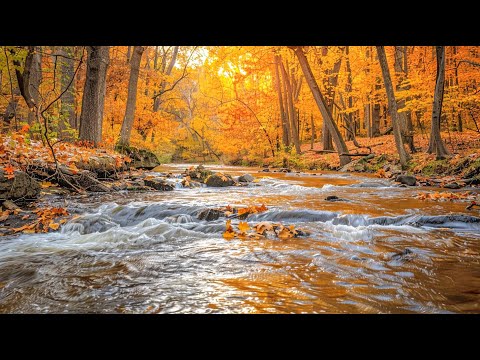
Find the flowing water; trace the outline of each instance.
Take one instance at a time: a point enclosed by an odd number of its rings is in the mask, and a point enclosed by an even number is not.
[[[15,313],[76,312],[85,313],[429,313],[480,313],[480,219],[477,211],[466,211],[464,203],[437,202],[416,200],[413,195],[433,189],[397,187],[383,179],[340,173],[303,174],[259,173],[257,169],[222,167],[223,171],[236,175],[249,172],[261,180],[246,187],[178,189],[171,192],[123,193],[78,197],[72,196],[67,201],[53,197],[48,199],[48,205],[65,206],[80,217],[67,222],[58,233],[32,234],[0,238],[0,312]],[[281,222],[310,232],[310,236],[286,240],[274,239],[224,240],[225,218],[210,222],[197,220],[197,213],[208,207],[258,205],[263,203],[270,209],[266,212],[252,215],[246,220],[252,225],[261,221]],[[159,170],[179,173],[188,165],[171,165]],[[335,195],[346,200],[341,202],[324,201],[327,195]]]

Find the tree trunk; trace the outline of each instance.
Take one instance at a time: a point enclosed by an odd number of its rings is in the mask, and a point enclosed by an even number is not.
[[[406,99],[399,99],[397,102],[397,107],[402,137],[403,142],[408,145],[412,153],[416,152],[413,140],[413,126],[411,118],[411,111],[400,111],[406,107]],[[396,88],[397,94],[410,88],[410,86],[401,84],[407,79],[406,61],[407,61],[406,47],[395,46],[395,58],[394,67],[397,77],[397,81]]]
[[[24,62],[23,71],[21,71],[21,63],[17,60],[13,60],[17,80],[20,92],[31,112],[33,111],[35,106],[38,106],[39,94],[38,88],[41,81],[41,60],[39,52],[39,47],[28,46],[28,52]],[[15,53],[12,49],[12,53],[15,54]]]
[[[291,133],[291,137],[296,149],[297,154],[301,154],[301,150],[300,145],[298,133],[298,125],[296,119],[296,112],[294,108],[293,99],[293,92],[290,80],[287,72],[282,61],[281,63],[282,75],[285,85],[287,97],[288,111]]]
[[[128,64],[130,60],[131,56],[131,48],[133,47],[129,46],[128,47],[126,57],[126,63]]]
[[[344,110],[348,110],[348,114],[347,112],[344,117],[346,124],[345,124],[348,129],[346,133],[346,140],[353,140],[355,136],[355,129],[353,115],[351,109],[353,106],[353,99],[351,95],[352,85],[352,81],[350,64],[349,57],[349,46],[345,47],[346,62],[347,82],[345,86],[345,91],[348,95],[348,109],[344,105]]]
[[[445,46],[436,46],[437,60],[437,71],[433,105],[432,114],[431,131],[429,147],[427,153],[436,153],[437,159],[442,159],[451,153],[446,148],[441,138],[440,129],[440,121],[442,113],[443,96],[444,92],[445,68]]]
[[[291,47],[295,52],[300,64],[306,80],[311,90],[312,94],[325,122],[326,122],[333,139],[336,148],[340,158],[340,165],[342,166],[348,164],[351,160],[350,155],[349,157],[347,147],[339,131],[337,126],[332,117],[331,113],[327,107],[326,101],[321,93],[307,59],[303,51],[302,47],[296,46],[298,47]]]
[[[310,147],[312,151],[314,147],[315,137],[315,126],[313,114],[311,114],[311,145]]]
[[[61,98],[61,117],[59,127],[61,129],[68,129],[68,125],[72,129],[76,129],[75,99],[75,83],[74,81],[66,91],[65,90],[70,83],[74,74],[74,47],[65,46],[60,48],[60,53],[66,57],[60,57],[60,69],[61,77],[60,81],[61,85],[61,92],[65,91]],[[61,135],[61,138],[65,138],[72,139],[71,133],[60,131]]]
[[[365,105],[364,106],[364,122],[367,135],[370,139],[372,137],[371,128],[371,116],[370,112],[371,108],[371,104],[369,103]]]
[[[379,103],[377,103],[372,105],[372,116],[371,133],[371,137],[375,137],[380,136],[380,113],[381,107]]]
[[[286,147],[290,145],[290,132],[289,127],[288,120],[285,113],[283,101],[282,97],[281,82],[279,71],[279,67],[281,62],[281,59],[280,55],[275,55],[275,67],[276,85],[279,103],[279,107],[282,123],[282,141],[284,146]]]
[[[129,146],[132,127],[133,125],[136,104],[137,90],[138,81],[140,64],[142,55],[144,51],[144,47],[140,46],[135,46],[133,50],[133,54],[130,63],[131,68],[128,89],[127,101],[125,114],[121,130],[119,142],[119,146]]]
[[[324,73],[327,75],[326,88],[328,96],[327,105],[329,110],[331,114],[333,114],[335,95],[335,89],[338,83],[338,74],[341,67],[341,57],[335,62],[332,70],[328,70]],[[333,146],[332,137],[327,125],[324,121],[322,127],[322,138],[323,150],[333,150]],[[322,55],[326,56],[328,52],[328,47],[323,47],[322,51]]]
[[[173,53],[168,66],[164,74],[168,76],[170,76],[176,61],[179,49],[179,46],[175,46],[173,50]],[[161,103],[161,95],[165,90],[167,83],[165,79],[161,81],[159,93],[160,93],[160,96],[156,97],[154,101],[154,110],[155,112],[159,110]]]
[[[82,108],[80,118],[80,127],[79,136],[80,140],[88,141],[92,142],[94,146],[98,146],[102,139],[102,126],[103,118],[106,83],[106,75],[109,62],[109,46],[89,46],[87,49],[88,55],[87,62],[86,77],[82,102]]]
[[[399,122],[397,106],[393,87],[388,66],[385,50],[383,46],[376,46],[385,86],[387,94],[389,108],[392,120],[393,131],[395,139],[397,150],[399,154],[401,166],[405,167],[407,163],[410,158],[404,147],[402,138],[401,134],[401,130]]]

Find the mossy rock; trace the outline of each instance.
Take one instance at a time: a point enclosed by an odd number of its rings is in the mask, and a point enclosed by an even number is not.
[[[0,201],[9,200],[33,200],[39,196],[41,188],[39,184],[36,180],[32,178],[24,172],[20,171],[15,171],[13,179],[6,179],[4,170],[0,170]]]
[[[145,169],[150,170],[160,165],[160,162],[157,157],[154,153],[148,150],[144,149],[140,149],[130,146],[116,145],[115,150],[120,153],[127,155],[133,160],[129,165],[131,167]]]

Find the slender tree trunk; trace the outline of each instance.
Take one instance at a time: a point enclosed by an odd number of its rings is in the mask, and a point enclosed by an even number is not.
[[[85,85],[82,102],[82,108],[80,118],[80,127],[79,136],[80,140],[88,141],[92,142],[94,146],[98,146],[102,139],[102,126],[103,118],[106,83],[106,75],[109,62],[109,46],[89,46],[87,49],[88,54]]]
[[[399,99],[397,102],[397,107],[402,137],[403,142],[408,145],[410,150],[412,153],[416,152],[413,140],[413,125],[411,119],[411,111],[402,111],[406,105],[406,99]],[[408,90],[411,86],[403,84],[407,77],[406,62],[407,60],[406,47],[395,46],[395,58],[394,67],[397,77],[396,91],[399,97],[401,97],[401,92]]]
[[[283,63],[281,62],[282,75],[285,85],[287,97],[288,111],[290,121],[291,135],[297,154],[301,154],[301,150],[300,145],[298,131],[298,125],[296,119],[296,112],[294,108],[293,99],[293,92],[290,80],[287,72]]]
[[[168,66],[164,74],[168,76],[170,76],[176,61],[179,49],[179,46],[175,46],[173,50],[173,53]],[[155,112],[159,110],[160,109],[161,101],[161,95],[157,97],[156,97],[154,101],[154,110]],[[162,94],[165,90],[167,83],[165,79],[161,81],[159,93]]]
[[[344,110],[348,110],[348,112],[344,118],[346,123],[346,127],[350,130],[346,132],[346,140],[353,140],[355,136],[355,126],[353,116],[351,109],[353,106],[353,99],[351,95],[352,87],[352,81],[350,64],[349,57],[349,46],[346,46],[345,49],[346,61],[347,83],[345,87],[345,91],[348,95],[348,109],[346,109],[344,105]]]
[[[134,119],[137,93],[138,81],[141,58],[145,48],[141,46],[135,46],[133,50],[133,54],[130,63],[131,68],[128,89],[127,101],[125,114],[121,130],[119,142],[119,146],[129,146],[130,142],[130,137]]]
[[[276,87],[278,96],[279,106],[282,124],[282,141],[284,146],[286,147],[290,145],[290,134],[288,120],[285,113],[283,101],[282,97],[281,82],[279,71],[279,67],[280,65],[281,59],[280,55],[275,55],[275,65]]]
[[[326,70],[325,73],[327,77],[326,85],[326,89],[328,96],[327,105],[331,114],[333,114],[334,109],[335,91],[336,87],[338,83],[338,74],[340,70],[341,66],[341,62],[342,58],[341,57],[335,62],[332,70]],[[323,150],[333,150],[333,146],[332,137],[327,125],[324,121],[322,127],[322,138]],[[328,47],[322,47],[322,55],[326,56],[328,52]]]
[[[75,98],[75,82],[73,82],[60,99],[61,101],[61,121],[59,125],[59,129],[67,129],[67,123],[70,129],[76,129]],[[69,85],[74,74],[74,47],[65,46],[60,48],[60,53],[65,56],[59,58],[60,62],[60,68],[61,78],[60,80],[61,86],[62,93],[67,87]],[[71,139],[72,137],[69,132],[64,132],[60,131],[62,137],[60,138]]]
[[[433,105],[432,116],[430,142],[427,153],[436,153],[437,159],[442,159],[450,154],[442,141],[440,131],[440,122],[442,114],[442,109],[444,89],[445,73],[445,46],[436,46],[437,60],[437,71]]]
[[[371,137],[375,137],[380,136],[380,113],[381,107],[379,103],[377,103],[372,105],[372,118]]]
[[[340,165],[342,166],[348,164],[351,160],[350,155],[349,157],[347,147],[340,133],[336,124],[333,119],[332,115],[327,106],[325,99],[321,93],[307,59],[303,51],[302,47],[296,46],[298,47],[291,47],[295,52],[300,64],[307,83],[308,83],[316,103],[322,115],[324,122],[326,122],[330,131],[338,153],[340,158]]]
[[[401,134],[401,130],[398,117],[398,113],[396,100],[388,66],[385,50],[383,46],[377,46],[377,51],[380,64],[384,80],[392,122],[394,136],[397,149],[400,159],[400,163],[404,168],[407,164],[407,163],[410,158],[404,147]]]
[[[372,137],[371,128],[371,114],[370,112],[371,108],[371,104],[369,103],[365,105],[364,106],[364,120],[366,132],[368,137],[370,138]]]
[[[128,47],[126,57],[126,63],[128,64],[130,60],[131,56],[131,48],[133,47],[129,46]]]
[[[315,137],[315,126],[313,114],[311,114],[311,145],[310,147],[312,151],[314,147]]]

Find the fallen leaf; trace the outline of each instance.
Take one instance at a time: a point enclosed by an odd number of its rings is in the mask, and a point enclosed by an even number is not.
[[[52,230],[57,230],[59,228],[60,224],[54,222],[50,222],[49,224],[49,228],[54,229]]]
[[[238,226],[239,231],[241,232],[245,232],[251,229],[251,228],[248,224],[247,222],[240,222]]]

